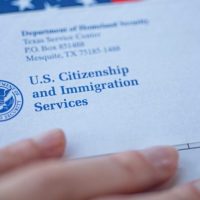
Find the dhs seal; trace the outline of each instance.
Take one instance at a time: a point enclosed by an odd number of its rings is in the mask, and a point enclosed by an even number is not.
[[[13,84],[9,82],[2,80],[0,80],[0,122],[7,121],[17,116],[21,110],[23,106],[23,97],[21,91]]]

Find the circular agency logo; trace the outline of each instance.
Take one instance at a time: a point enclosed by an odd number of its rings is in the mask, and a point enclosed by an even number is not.
[[[7,81],[1,80],[0,81],[0,122],[2,122],[7,121],[17,116],[20,112],[23,106],[23,96],[20,90],[13,84]]]

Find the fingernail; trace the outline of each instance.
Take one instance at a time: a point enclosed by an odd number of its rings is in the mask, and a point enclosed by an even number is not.
[[[40,137],[36,139],[36,141],[44,155],[44,156],[48,157],[49,156],[61,156],[64,152],[66,142],[64,133],[63,131],[59,129],[54,129],[56,130],[52,130]]]
[[[199,192],[200,192],[200,181],[195,181],[193,184],[194,188]]]
[[[148,150],[143,150],[142,152],[147,160],[148,161],[158,170],[160,170],[160,172],[167,171],[171,171],[176,169],[177,168],[178,158],[178,153],[176,149],[172,147],[153,147],[155,148],[146,149]]]

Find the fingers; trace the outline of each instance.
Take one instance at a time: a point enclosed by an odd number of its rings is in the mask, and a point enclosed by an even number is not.
[[[188,184],[174,189],[157,193],[149,193],[137,195],[121,196],[113,196],[102,198],[97,198],[92,200],[170,200],[168,199],[175,200],[199,200],[200,198],[200,181],[196,181],[198,182]]]
[[[132,193],[146,190],[151,188],[166,181],[176,172],[178,156],[175,149],[168,147],[159,148],[154,148],[143,151],[137,151],[125,153],[93,159],[70,161],[66,163],[57,162],[49,163],[38,168],[34,168],[24,171],[16,176],[8,177],[3,181],[0,182],[0,194],[6,194],[6,191],[12,191],[9,197],[5,196],[0,196],[0,199],[16,200],[16,196],[13,190],[17,190],[20,195],[20,200],[31,200],[35,199],[40,200],[46,199],[51,200],[61,200],[65,199],[76,200],[81,200],[90,199],[98,196],[132,192]],[[26,190],[23,190],[23,185],[26,185]]]
[[[29,139],[12,145],[0,150],[0,173],[3,173],[12,169],[31,162],[42,159],[49,158],[54,158],[62,156],[63,153],[65,148],[65,138],[64,133],[60,130],[52,130],[54,131],[50,131],[47,135],[45,135],[37,140]]]
[[[146,197],[142,197],[142,196],[139,198],[126,199],[129,200],[170,200],[168,199],[177,200],[199,200],[200,198],[200,181],[197,182],[189,184],[164,192],[158,194],[154,194],[149,197],[151,198]]]

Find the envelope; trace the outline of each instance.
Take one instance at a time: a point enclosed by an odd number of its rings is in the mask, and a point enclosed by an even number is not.
[[[1,62],[0,83],[0,147],[25,138],[36,137],[41,132],[54,128],[62,128],[66,133],[69,143],[69,157],[74,158],[98,155],[148,147],[155,145],[180,145],[188,148],[188,144],[194,144],[199,148],[200,134],[200,91],[199,67],[200,61],[200,41],[199,10],[200,2],[196,0],[191,1],[184,0],[180,1],[151,1],[119,4],[108,2],[98,1],[91,5],[82,6],[83,2],[66,6],[49,4],[36,5],[30,3],[25,5],[20,1],[10,2],[12,5],[0,2],[0,19],[0,58]]]

